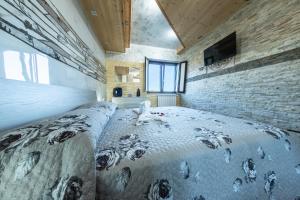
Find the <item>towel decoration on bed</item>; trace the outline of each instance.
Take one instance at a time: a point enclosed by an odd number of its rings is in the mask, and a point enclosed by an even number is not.
[[[138,116],[138,118],[136,122],[136,126],[144,125],[145,124],[149,124],[150,121],[158,121],[166,123],[167,122],[165,117],[163,116],[166,114],[157,112],[151,112],[151,102],[148,100],[147,100],[140,103],[140,107],[137,109],[133,109],[133,113],[134,111]]]

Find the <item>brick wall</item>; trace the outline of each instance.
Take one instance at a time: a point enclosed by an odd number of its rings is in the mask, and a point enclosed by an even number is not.
[[[182,95],[182,103],[186,106],[210,111],[238,117],[248,118],[264,122],[271,123],[280,127],[296,130],[300,131],[300,58],[299,51],[289,51],[300,47],[300,5],[299,0],[275,0],[271,1],[267,0],[251,0],[247,5],[235,14],[223,24],[216,29],[183,54],[181,59],[187,59],[189,63],[188,77],[192,80],[187,83],[186,95]],[[203,66],[203,51],[207,48],[234,31],[237,31],[238,55],[233,58],[219,64],[211,66],[207,68]],[[294,57],[293,60],[284,59],[280,62],[262,67],[254,68],[247,68],[243,71],[239,70],[230,70],[233,72],[199,79],[192,79],[200,75],[214,73],[231,68],[233,68],[239,64],[254,60],[260,59],[258,63],[264,59],[264,57],[288,51],[290,54],[298,54],[289,57]]]

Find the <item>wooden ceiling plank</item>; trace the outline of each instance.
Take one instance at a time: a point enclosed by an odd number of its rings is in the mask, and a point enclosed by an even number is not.
[[[243,6],[246,5],[247,0],[171,0],[156,0],[158,4],[161,9],[180,40],[186,48],[184,49],[180,49],[177,53],[184,51],[185,49],[190,47],[194,44],[200,39],[208,34],[212,31],[231,16],[238,10]]]
[[[123,22],[124,42],[125,48],[129,48],[130,46],[130,41],[131,23],[131,19],[132,7],[131,0],[123,0]]]
[[[101,43],[103,47],[106,51],[125,52],[125,48],[130,40],[130,28],[124,26],[124,18],[123,13],[129,11],[124,11],[123,0],[80,0],[82,8],[83,8],[86,15],[90,22],[94,32]],[[96,16],[92,16],[91,11],[96,11]],[[128,16],[126,20],[128,21]],[[131,1],[127,0],[125,1]]]

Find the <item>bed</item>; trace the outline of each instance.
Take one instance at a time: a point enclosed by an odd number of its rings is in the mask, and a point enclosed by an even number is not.
[[[0,136],[0,200],[69,200],[82,199],[86,200],[95,199],[96,180],[95,173],[95,158],[96,142],[100,136],[104,128],[116,109],[115,105],[105,102],[96,103],[82,106],[70,112],[27,125],[23,127],[8,131]]]
[[[139,121],[140,117],[134,109],[116,109],[115,105],[105,102],[82,106],[70,112],[8,131],[0,137],[0,199],[9,200],[90,200],[94,199],[101,200],[158,200],[251,199],[300,199],[300,135],[293,133],[289,133],[272,126],[197,110],[180,107],[171,107],[151,108],[147,120]]]
[[[121,109],[116,111],[98,140],[96,154],[96,171],[97,183],[96,188],[97,192],[96,199],[101,200],[140,200],[144,199],[153,200],[176,200],[249,199],[300,199],[300,136],[268,125],[225,116],[203,111],[179,107],[162,107],[160,108],[151,108],[150,114],[154,116],[152,120],[136,123],[138,116],[132,109]]]

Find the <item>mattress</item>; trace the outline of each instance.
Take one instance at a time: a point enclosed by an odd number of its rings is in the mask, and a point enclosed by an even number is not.
[[[142,199],[155,200],[169,200],[174,199],[179,200],[246,199],[300,199],[300,136],[269,125],[225,116],[203,111],[179,107],[162,107],[150,109],[154,120],[148,120],[141,124],[136,122],[138,116],[130,109],[122,109],[117,111],[107,125],[97,144],[96,161],[97,192],[96,199],[101,200],[138,200]]]

